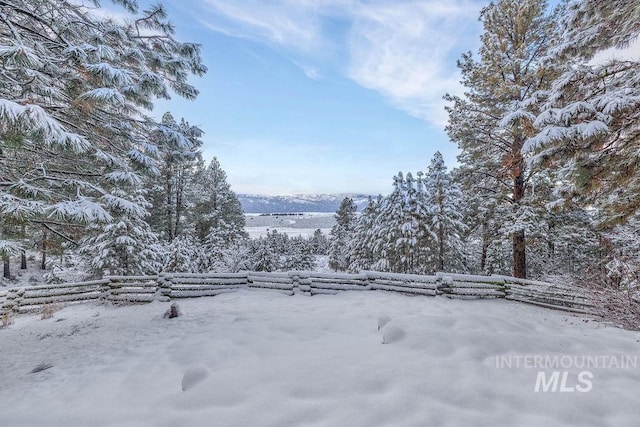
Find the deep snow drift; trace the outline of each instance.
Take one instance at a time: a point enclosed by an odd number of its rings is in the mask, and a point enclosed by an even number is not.
[[[507,301],[461,301],[442,298],[413,297],[381,292],[354,292],[337,295],[287,296],[271,291],[244,290],[237,293],[179,301],[183,317],[162,319],[169,303],[122,307],[78,305],[59,310],[52,319],[40,320],[39,315],[21,315],[11,327],[0,330],[0,426],[46,425],[51,426],[259,426],[571,426],[636,426],[640,415],[640,368],[593,367],[590,392],[534,392],[539,368],[498,366],[497,360],[535,355],[572,357],[605,356],[617,360],[640,355],[640,334],[608,327],[587,319]],[[569,372],[567,387],[575,389],[581,366],[556,369]],[[544,369],[548,379],[555,369]]]

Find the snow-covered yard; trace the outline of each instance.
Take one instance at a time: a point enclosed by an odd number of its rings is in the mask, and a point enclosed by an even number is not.
[[[243,290],[237,293],[180,301],[183,317],[162,319],[169,303],[116,307],[85,304],[65,308],[46,321],[34,314],[18,316],[14,325],[0,330],[0,426],[46,425],[51,426],[275,426],[636,426],[640,417],[640,369],[636,367],[580,367],[575,363],[566,369],[544,366],[547,380],[555,370],[569,371],[567,386],[574,392],[533,391],[540,368],[514,365],[534,355],[566,357],[576,361],[583,356],[602,356],[609,361],[631,360],[640,354],[640,335],[567,314],[507,301],[463,301],[376,292],[349,292],[338,295],[288,296],[272,291]],[[590,392],[575,391],[579,371],[592,372]],[[32,373],[35,367],[50,368]]]

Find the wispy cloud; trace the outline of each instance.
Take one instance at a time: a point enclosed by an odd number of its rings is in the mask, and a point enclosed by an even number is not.
[[[363,86],[377,91],[385,95],[398,107],[415,116],[440,125],[447,121],[441,97],[447,92],[460,92],[459,78],[453,58],[463,51],[462,44],[468,40],[460,40],[461,28],[476,20],[477,12],[471,5],[460,2],[428,1],[416,1],[361,5],[357,13],[349,37],[350,61],[348,71],[350,77]]]
[[[480,29],[477,19],[482,3],[474,0],[283,0],[266,2],[257,0],[208,0],[209,15],[203,19],[208,27],[231,36],[246,38],[285,49],[292,60],[310,79],[320,78],[322,66],[331,66],[341,70],[350,78],[364,87],[377,91],[389,99],[392,104],[414,116],[439,126],[446,121],[442,96],[446,93],[457,93],[461,91],[455,60],[463,52],[476,45]],[[336,34],[331,24],[337,21],[348,27],[347,31]],[[326,65],[326,51],[341,53],[332,57],[333,64]]]
[[[315,80],[322,78],[322,75],[319,68],[313,65],[305,64],[299,61],[292,59],[291,61],[298,67],[299,67],[308,78]]]
[[[266,2],[259,0],[208,0],[207,4],[211,14],[208,18],[203,20],[210,29],[232,36],[242,37],[278,45],[308,54],[323,44],[324,40],[321,36],[320,25],[320,20],[304,2],[285,0],[281,2]]]

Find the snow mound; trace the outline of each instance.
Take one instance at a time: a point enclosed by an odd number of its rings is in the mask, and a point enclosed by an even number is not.
[[[388,315],[384,314],[378,317],[378,331],[380,331],[385,325],[391,321],[391,319]]]
[[[187,369],[183,377],[182,382],[182,390],[187,391],[189,390],[206,379],[210,374],[209,370],[204,366],[192,366]]]
[[[406,337],[406,331],[402,327],[392,324],[388,324],[383,330],[382,344],[389,344],[398,342],[402,340]]]

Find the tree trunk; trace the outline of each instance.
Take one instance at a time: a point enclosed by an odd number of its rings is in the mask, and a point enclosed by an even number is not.
[[[19,267],[23,270],[26,270],[27,268],[27,261],[26,252],[27,251],[23,250],[21,252],[21,267]]]
[[[519,278],[526,278],[526,239],[524,230],[521,230],[514,233],[513,238],[513,276]],[[519,158],[515,170],[517,174],[514,179],[514,188],[513,192],[514,196],[514,201],[517,206],[524,197],[524,192],[525,188],[524,181],[524,161],[518,149],[518,154]]]
[[[524,230],[516,232],[513,236],[513,276],[517,278],[526,278],[526,241],[525,234]]]
[[[484,273],[486,265],[487,255],[490,242],[489,239],[488,227],[486,222],[482,224],[482,248],[480,264],[480,271]]]
[[[177,180],[176,187],[175,213],[174,233],[176,237],[180,235],[181,231],[180,223],[181,219],[183,203],[183,192],[184,190],[183,173],[178,176],[181,177]]]
[[[3,270],[3,277],[6,279],[10,279],[10,260],[9,256],[5,256],[4,258],[3,256],[3,265],[4,263]]]
[[[44,270],[46,269],[47,253],[47,233],[43,231],[42,244],[42,248],[41,269]]]
[[[444,225],[440,222],[438,231],[439,247],[439,256],[438,265],[439,271],[443,272],[444,270],[444,251],[445,253],[444,246]]]
[[[166,216],[167,214],[166,222],[166,226],[167,238],[169,242],[173,241],[175,236],[173,230],[173,205],[172,200],[173,188],[172,184],[173,174],[168,170],[166,180]]]
[[[440,181],[438,184],[438,200],[440,220],[438,226],[439,253],[438,256],[438,265],[439,271],[444,272],[444,260],[445,254],[444,248],[445,244],[444,242],[445,236],[444,223],[443,225],[445,212],[444,211],[444,192],[443,185]]]

